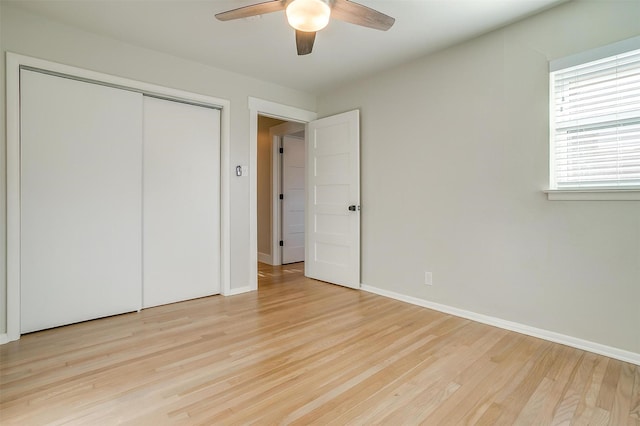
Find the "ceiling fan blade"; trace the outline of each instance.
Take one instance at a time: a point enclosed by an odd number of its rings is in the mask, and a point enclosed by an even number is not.
[[[312,51],[316,35],[316,32],[305,32],[296,30],[296,41],[297,51],[298,55],[306,55],[311,53]]]
[[[270,1],[247,6],[219,13],[214,16],[221,21],[225,21],[250,17],[279,11],[285,9],[286,4],[286,0],[273,0],[275,1]]]
[[[334,0],[333,6],[331,12],[331,17],[340,20],[354,24],[374,29],[385,31],[393,26],[395,19],[383,13],[351,1],[347,0]]]

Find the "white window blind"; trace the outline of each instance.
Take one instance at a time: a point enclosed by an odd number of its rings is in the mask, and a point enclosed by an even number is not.
[[[589,62],[551,72],[551,189],[618,188],[640,188],[640,48]]]

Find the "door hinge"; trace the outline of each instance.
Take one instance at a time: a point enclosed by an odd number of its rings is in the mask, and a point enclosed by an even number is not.
[[[282,247],[284,246],[284,244],[283,240],[280,240],[279,242],[279,246]]]
[[[284,150],[282,147],[280,148],[279,149],[279,153],[282,154],[283,154]]]
[[[279,199],[282,200],[284,199],[284,195],[283,194],[279,194]]]

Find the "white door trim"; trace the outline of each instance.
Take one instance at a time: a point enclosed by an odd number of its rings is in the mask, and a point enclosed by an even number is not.
[[[272,219],[271,230],[272,240],[271,257],[272,265],[282,265],[281,247],[279,245],[279,240],[281,236],[281,213],[279,195],[281,191],[281,158],[279,154],[280,140],[283,136],[299,132],[305,130],[305,125],[301,123],[287,122],[270,128],[269,132],[272,143]]]
[[[6,334],[0,334],[0,343],[19,339],[20,335],[20,86],[19,71],[21,66],[26,66],[104,83],[162,96],[221,107],[221,186],[220,190],[221,220],[221,286],[222,294],[226,295],[231,292],[230,281],[229,185],[230,177],[229,153],[230,135],[230,102],[227,100],[114,76],[13,53],[6,52],[6,79],[7,155],[6,160],[7,188],[7,275]]]
[[[250,114],[250,131],[249,139],[250,143],[249,162],[249,176],[250,180],[249,187],[249,213],[250,217],[249,230],[249,282],[248,291],[257,290],[257,263],[258,259],[257,236],[257,161],[258,115],[261,115],[299,123],[307,123],[317,118],[317,113],[310,111],[253,97],[248,97],[248,103]]]

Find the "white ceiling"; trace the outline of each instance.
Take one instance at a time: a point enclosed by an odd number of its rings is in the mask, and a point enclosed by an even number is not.
[[[313,53],[306,56],[296,56],[294,30],[287,25],[283,11],[254,18],[224,22],[217,21],[213,15],[222,11],[260,2],[265,0],[13,0],[8,3],[94,33],[278,84],[313,93],[319,93],[327,89],[430,53],[442,48],[489,31],[558,4],[567,0],[361,0],[357,2],[397,18],[395,25],[386,33],[334,20],[317,35]]]

